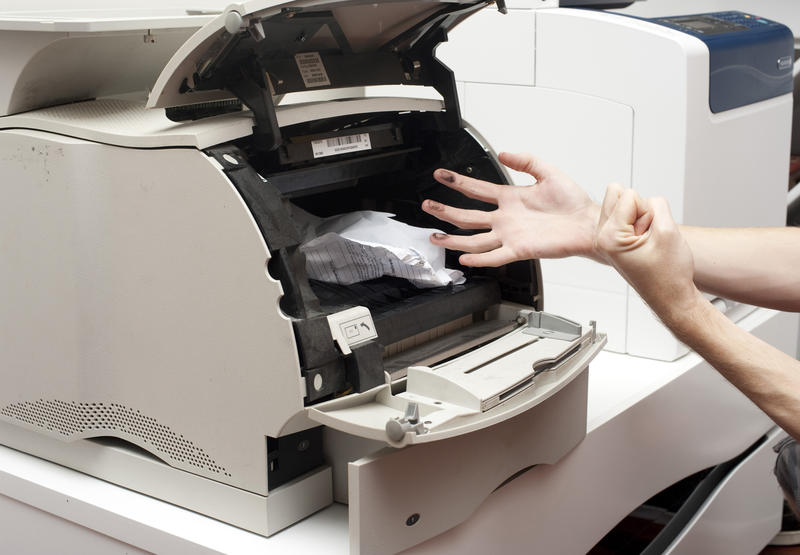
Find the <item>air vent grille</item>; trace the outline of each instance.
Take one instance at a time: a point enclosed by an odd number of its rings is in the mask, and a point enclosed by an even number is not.
[[[40,399],[36,401],[11,404],[0,410],[0,414],[9,418],[68,437],[79,435],[81,438],[107,436],[137,439],[136,444],[166,460],[189,465],[208,471],[230,477],[227,471],[192,442],[151,417],[144,415],[139,411],[123,405],[114,403],[90,403]]]

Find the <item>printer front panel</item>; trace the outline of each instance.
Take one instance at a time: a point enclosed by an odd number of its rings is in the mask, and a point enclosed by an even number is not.
[[[265,272],[269,254],[253,219],[234,188],[206,156],[194,149],[125,149],[34,131],[0,130],[0,168],[4,201],[0,206],[1,264],[4,285],[0,290],[0,350],[3,354],[0,382],[15,385],[0,390],[0,418],[66,441],[105,436],[118,437],[141,447],[170,465],[263,495],[267,493],[265,436],[278,436],[285,423],[302,409],[303,393],[292,325],[279,308],[282,287]]]
[[[3,267],[11,268],[3,311],[5,362],[2,379],[20,385],[0,399],[0,414],[6,420],[66,441],[97,437],[116,437],[137,445],[175,467],[262,494],[280,484],[267,477],[280,440],[312,426],[302,407],[403,379],[408,366],[446,360],[519,327],[515,310],[498,308],[504,303],[535,310],[541,303],[539,261],[519,263],[495,270],[468,272],[466,285],[421,290],[392,277],[347,287],[307,280],[302,258],[286,229],[270,232],[259,219],[296,205],[322,216],[368,208],[390,211],[411,225],[437,225],[418,208],[423,197],[457,203],[457,196],[431,179],[433,168],[444,166],[494,181],[504,181],[495,159],[466,130],[442,131],[436,114],[359,114],[358,119],[398,139],[382,150],[309,161],[296,152],[263,155],[249,149],[248,138],[202,152],[192,149],[135,149],[116,147],[35,131],[0,131],[6,192],[2,236],[16,238],[4,252]],[[328,315],[366,304],[378,331],[377,339],[344,355],[327,326]],[[261,214],[214,152],[240,152],[239,169],[261,172],[257,183],[284,198]],[[340,122],[320,122],[287,130],[302,136],[312,136]],[[315,390],[318,374],[329,389]],[[454,254],[447,266],[458,267]]]

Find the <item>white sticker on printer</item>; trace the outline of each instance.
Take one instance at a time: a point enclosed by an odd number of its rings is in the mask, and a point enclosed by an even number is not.
[[[348,152],[353,152],[367,150],[371,149],[371,144],[368,132],[359,134],[335,137],[313,141],[311,142],[314,159]]]
[[[331,84],[321,58],[318,52],[308,52],[304,53],[299,53],[295,55],[295,60],[306,88],[324,86],[328,86]]]

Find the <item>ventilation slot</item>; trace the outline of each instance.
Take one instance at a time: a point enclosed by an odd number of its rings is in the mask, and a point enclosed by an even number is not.
[[[191,465],[200,469],[230,477],[227,471],[192,442],[137,410],[115,403],[80,403],[41,399],[37,401],[12,404],[3,408],[0,412],[3,416],[67,437],[78,435],[85,437],[122,434],[139,440],[138,444],[144,448],[149,447],[162,458],[174,462]]]

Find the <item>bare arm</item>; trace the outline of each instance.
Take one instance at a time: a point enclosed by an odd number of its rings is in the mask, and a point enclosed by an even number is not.
[[[727,318],[700,296],[690,310],[678,317],[662,315],[662,319],[678,338],[694,350],[759,407],[777,424],[793,437],[800,440],[800,362],[743,330]]]
[[[538,183],[527,187],[505,187],[477,180],[444,170],[437,170],[434,175],[440,182],[470,197],[498,205],[495,211],[462,210],[430,201],[423,202],[423,209],[433,215],[465,229],[480,229],[486,232],[470,236],[436,234],[430,240],[449,249],[465,251],[461,258],[462,264],[474,266],[495,266],[526,258],[555,258],[577,255],[603,261],[591,246],[598,219],[599,207],[590,201],[586,193],[559,170],[529,155],[502,153],[499,160],[513,169],[529,173]],[[762,228],[740,229],[707,228],[683,226],[680,230],[694,255],[694,283],[703,291],[742,302],[784,310],[800,311],[800,228]]]
[[[796,439],[800,439],[800,362],[741,329],[713,307],[699,292],[693,280],[697,273],[689,243],[673,220],[664,199],[641,200],[633,191],[610,186],[600,214],[596,243],[597,251],[625,277],[676,336],[699,354],[783,428]],[[636,222],[646,222],[649,226],[645,229]]]
[[[681,231],[693,253],[695,270],[694,281],[701,290],[738,301],[787,311],[800,311],[800,228],[753,228],[731,229],[682,226]]]
[[[679,339],[696,351],[796,439],[800,440],[800,362],[742,330],[717,311],[700,293],[698,288],[737,300],[798,311],[800,305],[800,253],[800,229],[765,229],[741,230],[677,227],[663,199],[643,200],[633,191],[611,184],[601,207],[596,207],[574,183],[556,169],[528,156],[503,154],[500,160],[510,167],[529,172],[538,181],[536,186],[512,188],[477,181],[446,171],[436,171],[435,179],[467,195],[498,205],[493,212],[462,210],[425,200],[425,211],[463,228],[487,230],[474,236],[434,235],[430,240],[445,247],[468,252],[460,257],[464,265],[495,266],[523,258],[549,258],[580,254],[614,266],[627,280]]]

